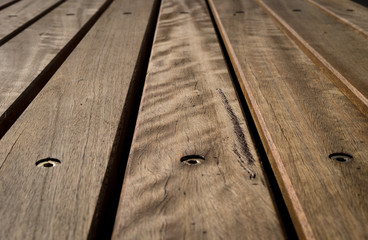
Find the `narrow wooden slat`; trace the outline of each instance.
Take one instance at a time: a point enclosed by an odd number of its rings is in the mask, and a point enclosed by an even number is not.
[[[205,1],[179,0],[163,0],[152,53],[126,173],[114,230],[113,239],[242,239],[284,239],[282,230],[258,156],[237,99],[209,14]],[[204,157],[200,164],[190,165],[181,162],[181,157],[191,156]]]
[[[15,3],[21,1],[19,0],[0,0],[0,11],[10,6]]]
[[[139,1],[116,0],[105,12],[32,103],[7,133],[0,141],[0,216],[0,239],[87,239],[98,202],[100,193],[112,150],[130,81],[132,77],[150,13],[152,9],[152,1],[143,0]],[[49,157],[58,159],[62,163],[52,168],[35,166],[36,161]],[[132,14],[122,14],[129,11]]]
[[[368,8],[356,3],[351,0],[307,0],[307,1],[329,14],[334,17],[338,20],[348,25],[367,37],[368,37]]]
[[[69,1],[63,4],[27,29],[5,44],[0,47],[0,81],[1,85],[0,92],[0,136],[4,134],[5,129],[12,124],[13,119],[17,118],[18,111],[27,106],[32,95],[36,95],[38,90],[45,82],[51,71],[55,71],[59,63],[65,57],[66,51],[60,52],[69,48],[68,43],[74,44],[70,40],[85,26],[94,14],[107,3],[105,0],[78,0],[76,1]],[[71,13],[75,15],[68,15]]]
[[[317,9],[314,6],[303,0],[294,0],[296,1],[284,0],[275,1],[269,0],[256,0],[280,25],[283,30],[317,63],[326,69],[331,74],[335,76],[335,82],[349,98],[352,101],[356,104],[363,113],[368,113],[368,82],[366,77],[368,73],[368,39],[351,28],[341,23],[324,12]]]
[[[299,236],[305,239],[364,239],[368,237],[368,230],[366,226],[368,219],[368,203],[365,197],[368,193],[368,163],[366,159],[368,152],[368,120],[332,82],[330,75],[325,75],[323,71],[313,64],[294,43],[283,34],[274,22],[253,0],[233,0],[229,1],[213,0],[209,2],[242,88],[245,95],[280,186]],[[333,161],[329,156],[334,153],[352,154],[353,159],[346,162]]]
[[[27,25],[27,22],[32,22],[33,19],[37,19],[38,16],[42,16],[44,12],[51,8],[55,5],[58,5],[66,0],[46,0],[48,1],[40,0],[23,0],[9,7],[0,12],[0,45],[2,45],[6,37],[16,31],[24,25]]]

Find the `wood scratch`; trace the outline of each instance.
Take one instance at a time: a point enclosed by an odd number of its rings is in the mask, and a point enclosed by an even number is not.
[[[255,161],[251,153],[244,134],[239,122],[239,119],[238,119],[229,103],[229,102],[226,96],[222,90],[222,89],[217,88],[219,89],[216,89],[220,95],[223,103],[230,118],[232,123],[234,132],[236,136],[238,142],[240,146],[241,154],[246,157],[248,165],[254,165]]]

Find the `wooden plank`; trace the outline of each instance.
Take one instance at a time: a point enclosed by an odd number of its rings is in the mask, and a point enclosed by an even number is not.
[[[89,233],[93,219],[98,204],[100,189],[104,190],[103,181],[105,174],[109,175],[107,168],[109,162],[114,156],[112,150],[130,81],[132,77],[150,13],[152,9],[152,1],[138,1],[118,0],[113,2],[32,103],[7,133],[0,141],[0,213],[2,220],[0,224],[0,239],[87,239]],[[48,157],[58,159],[62,163],[54,167],[36,167],[34,162]],[[130,15],[122,13],[130,11]]]
[[[352,1],[344,0],[306,0],[309,2],[324,11],[328,14],[332,16],[342,23],[346,24],[365,36],[368,37],[368,8],[361,5]]]
[[[164,0],[162,4],[149,66],[127,168],[113,235],[113,239],[175,239],[179,237],[186,239],[283,239],[284,235],[269,191],[266,178],[243,115],[214,30],[205,1],[177,0]],[[196,154],[201,164],[186,165],[180,159]]]
[[[69,1],[63,4],[27,29],[2,46],[0,48],[0,81],[1,85],[0,92],[0,138],[28,104],[42,87],[50,76],[58,67],[65,58],[68,52],[77,43],[75,38],[80,31],[91,19],[106,1],[104,0],[79,0],[75,1]],[[71,17],[70,13],[76,14]]]
[[[0,0],[0,10],[2,10],[6,8],[19,1],[21,0]]]
[[[13,35],[22,30],[25,26],[29,26],[33,22],[41,17],[50,10],[64,2],[66,0],[46,0],[48,1],[40,0],[23,0],[3,10],[0,14],[0,46],[9,39],[8,35]]]
[[[272,1],[268,0],[256,0],[271,16],[277,20],[283,30],[317,63],[326,69],[330,74],[335,75],[335,82],[342,90],[361,110],[364,114],[368,112],[368,82],[366,77],[368,73],[368,39],[351,28],[341,23],[324,12],[317,9],[312,5],[302,0],[291,1],[287,0]]]
[[[365,197],[368,193],[368,163],[366,159],[368,152],[368,120],[332,82],[330,75],[326,75],[323,70],[313,64],[301,50],[281,32],[275,22],[252,0],[211,1],[210,5],[243,90],[275,173],[300,238],[305,239],[366,239],[368,235],[367,223],[368,219],[368,203]],[[343,153],[352,155],[353,159],[346,162],[335,161],[328,157],[334,153]],[[336,159],[343,161],[344,157]]]

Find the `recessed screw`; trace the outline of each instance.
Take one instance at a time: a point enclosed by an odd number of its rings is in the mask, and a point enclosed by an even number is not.
[[[57,165],[61,164],[61,161],[57,159],[53,158],[47,158],[39,160],[34,164],[38,167],[43,167],[47,168],[54,167]]]
[[[182,157],[180,161],[185,164],[190,165],[197,165],[202,163],[205,159],[203,156],[197,155],[190,155]]]
[[[329,155],[329,158],[335,161],[342,162],[347,162],[352,160],[354,158],[350,155],[345,153],[334,153]]]

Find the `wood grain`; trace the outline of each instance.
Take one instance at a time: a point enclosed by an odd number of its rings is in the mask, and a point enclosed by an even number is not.
[[[50,8],[54,5],[60,2],[64,2],[64,0],[46,0],[48,1],[40,0],[23,0],[3,10],[0,15],[0,43],[3,43],[4,38],[16,31],[28,22],[32,22],[32,19],[36,19],[38,15],[43,15],[43,12]]]
[[[361,111],[366,115],[368,111],[368,82],[366,76],[368,73],[368,39],[351,28],[341,23],[334,18],[326,14],[322,11],[318,11],[314,6],[302,0],[289,1],[287,0],[274,1],[264,0],[256,0],[280,25],[283,30],[310,56],[313,61],[325,68],[334,78],[335,82],[352,102],[356,104]]]
[[[19,1],[21,0],[0,0],[0,11],[6,8]]]
[[[270,160],[300,238],[307,239],[364,239],[368,237],[366,225],[368,218],[368,203],[365,198],[368,193],[368,165],[366,158],[368,151],[368,120],[332,82],[331,76],[327,75],[317,66],[291,41],[283,33],[273,21],[253,0],[238,0],[224,1],[217,0],[209,2],[243,90]],[[333,153],[349,153],[354,159],[347,162],[332,161],[328,156]]]
[[[368,8],[364,7],[359,4],[354,2],[351,0],[306,0],[327,13],[343,23],[346,24],[365,36],[368,37]]]
[[[284,239],[282,230],[260,161],[243,115],[214,30],[205,1],[177,0],[164,0],[162,4],[146,80],[127,168],[113,235],[113,239]],[[205,157],[199,165],[187,165],[181,162],[181,158],[193,155]]]
[[[4,134],[3,131],[18,117],[13,115],[22,107],[26,107],[32,99],[28,96],[37,94],[34,90],[46,82],[51,70],[55,71],[60,64],[60,59],[65,58],[61,50],[65,50],[72,39],[80,30],[103,5],[106,0],[78,0],[64,3],[52,12],[44,17],[2,46],[0,48],[0,80],[1,84],[0,93],[0,136]],[[75,16],[67,15],[74,12]]]
[[[130,81],[134,70],[141,44],[152,8],[152,1],[134,1],[116,0],[105,12],[32,103],[7,133],[0,141],[0,216],[0,239],[87,239],[95,212],[104,176],[107,171],[114,140],[118,127]],[[49,157],[59,159],[62,163],[52,168],[36,167],[34,162]],[[126,11],[132,14],[126,15]]]

